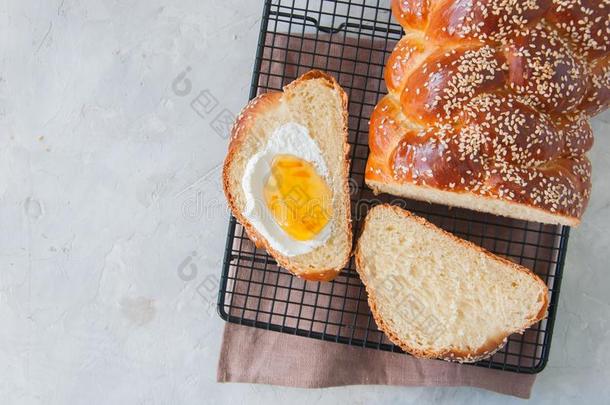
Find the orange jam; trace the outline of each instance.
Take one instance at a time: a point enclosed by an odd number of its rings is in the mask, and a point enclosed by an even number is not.
[[[283,230],[295,240],[303,241],[312,239],[325,227],[332,215],[332,192],[324,180],[316,171],[312,164],[293,155],[277,155],[273,160],[269,177],[264,184],[264,196],[265,202],[272,214],[274,219]]]

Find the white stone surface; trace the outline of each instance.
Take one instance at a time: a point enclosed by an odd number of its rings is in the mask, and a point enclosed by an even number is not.
[[[223,249],[227,215],[218,180],[218,169],[227,141],[212,130],[215,115],[225,108],[235,113],[246,103],[261,13],[260,1],[163,0],[3,0],[0,9],[0,404],[180,403],[312,403],[365,403],[376,400],[405,403],[511,403],[519,400],[469,388],[355,387],[309,390],[239,384],[222,385],[214,382],[222,324],[209,302],[215,301],[215,285],[208,294],[205,287],[216,283]],[[610,393],[610,274],[608,270],[610,239],[610,117],[607,113],[594,121],[597,142],[591,154],[594,165],[594,192],[582,226],[572,232],[550,362],[536,384],[532,398],[539,403],[607,403]],[[191,88],[171,87],[175,77],[188,68]],[[207,94],[219,101],[214,113],[204,113]],[[200,117],[189,104],[198,97]]]

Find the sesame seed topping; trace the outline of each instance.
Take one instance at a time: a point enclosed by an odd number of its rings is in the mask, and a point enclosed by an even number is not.
[[[427,25],[428,12],[405,0],[400,16],[407,35],[399,42],[389,62],[394,87],[387,85],[396,108],[390,109],[386,103],[371,120],[371,137],[384,137],[382,145],[390,145],[387,149],[375,153],[391,153],[392,181],[407,182],[460,192],[465,191],[535,206],[560,215],[579,216],[586,205],[590,194],[591,166],[585,155],[592,145],[592,132],[587,118],[609,106],[604,94],[610,86],[610,66],[607,62],[610,40],[609,0],[586,2],[579,0],[552,0],[551,4],[541,0],[475,0],[461,3],[462,7],[448,10],[442,21],[436,21],[434,32],[417,32]],[[423,37],[430,52],[422,51],[419,42]],[[412,26],[410,21],[422,21]]]

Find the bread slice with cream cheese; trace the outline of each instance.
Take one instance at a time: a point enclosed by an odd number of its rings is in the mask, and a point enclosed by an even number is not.
[[[266,249],[282,267],[305,279],[326,281],[335,278],[350,258],[352,236],[348,179],[349,173],[347,116],[347,96],[334,78],[320,71],[313,70],[303,75],[285,87],[283,92],[272,92],[259,95],[246,106],[237,119],[233,127],[228,151],[223,170],[223,185],[227,200],[234,216],[244,227],[248,235],[258,246]],[[274,136],[274,147],[278,150],[285,128],[292,126],[302,128],[317,146],[325,164],[325,180],[332,193],[332,214],[325,230],[327,234],[323,243],[306,252],[301,243],[291,241],[284,235],[278,234],[278,229],[270,220],[264,204],[259,204],[258,214],[266,220],[255,221],[253,216],[246,211],[250,200],[261,193],[249,183],[264,175],[264,170],[254,175],[249,171],[248,162],[265,148]],[[281,240],[298,248],[299,254],[289,255],[290,248],[280,244]]]

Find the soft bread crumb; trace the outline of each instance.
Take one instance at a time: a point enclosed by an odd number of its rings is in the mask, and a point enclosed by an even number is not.
[[[393,342],[408,352],[421,357],[436,357],[454,361],[473,362],[489,356],[503,346],[510,334],[522,331],[545,316],[548,304],[548,289],[542,280],[526,268],[496,256],[469,242],[460,239],[401,209],[387,205],[382,205],[373,208],[368,214],[356,253],[356,266],[369,294],[369,303],[379,328],[384,331]]]
[[[421,185],[386,183],[366,178],[366,183],[376,194],[385,193],[412,199],[454,207],[458,207],[526,221],[531,221],[552,224],[558,224],[572,226],[577,226],[581,223],[579,218],[555,214],[537,207],[513,202],[473,193],[458,193]]]

